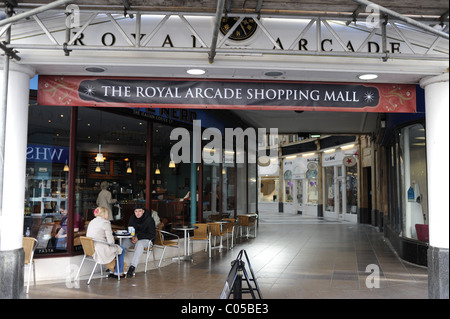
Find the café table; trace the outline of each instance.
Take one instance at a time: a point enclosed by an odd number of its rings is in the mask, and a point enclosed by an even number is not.
[[[122,240],[128,238],[130,238],[135,237],[133,236],[129,233],[122,234],[118,233],[113,233],[114,238],[119,240],[119,245],[122,246]]]
[[[173,230],[183,231],[184,233],[184,256],[176,257],[173,258],[173,260],[184,260],[184,261],[188,260],[192,261],[193,259],[194,258],[190,255],[189,246],[189,231],[199,228],[196,226],[175,226],[177,227],[172,227]]]

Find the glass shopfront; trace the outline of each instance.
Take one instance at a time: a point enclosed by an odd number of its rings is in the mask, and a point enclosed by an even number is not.
[[[289,213],[310,215],[311,216],[317,216],[318,194],[318,158],[316,153],[305,153],[301,154],[288,156],[283,160],[284,180],[284,204],[285,212]]]
[[[426,166],[426,143],[425,130],[422,124],[414,124],[397,130],[390,147],[389,166],[390,173],[389,188],[390,223],[402,237],[419,240],[419,241],[428,242],[428,209]]]
[[[35,253],[60,252],[65,252],[67,248],[67,229],[68,223],[67,216],[68,182],[69,170],[68,172],[71,107],[39,107],[30,106],[29,111],[29,118],[27,156],[24,222],[24,235],[34,237],[39,239]]]
[[[170,155],[171,146],[178,141],[170,141],[170,134],[175,127],[192,128],[192,124],[169,120],[164,116],[175,112],[149,110],[153,114],[160,111],[159,120],[150,120],[147,111],[127,108],[98,108],[30,105],[29,114],[24,234],[38,239],[37,255],[66,255],[82,250],[79,237],[85,235],[88,222],[93,219],[93,211],[98,205],[102,192],[109,192],[112,199],[109,205],[112,227],[125,228],[136,204],[143,203],[157,211],[161,221],[167,226],[191,222],[190,193],[191,163],[174,163]],[[195,217],[195,221],[208,221],[214,214],[220,218],[233,216],[237,213],[256,212],[256,163],[248,168],[247,161],[236,164],[234,159],[227,159],[220,163],[198,163],[197,178],[202,168],[202,183],[196,182],[204,191],[196,196],[199,212]]]
[[[323,193],[324,213],[325,217],[342,219],[357,222],[358,186],[358,168],[357,153],[355,145],[351,144],[342,146],[337,149],[324,150],[322,154]]]

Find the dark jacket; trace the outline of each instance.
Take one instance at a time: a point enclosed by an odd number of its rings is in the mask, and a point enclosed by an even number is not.
[[[135,214],[131,215],[128,226],[131,226],[135,228],[135,234],[138,240],[144,239],[148,239],[154,241],[156,233],[156,229],[154,220],[149,212],[145,209],[144,213],[141,218],[137,218]]]

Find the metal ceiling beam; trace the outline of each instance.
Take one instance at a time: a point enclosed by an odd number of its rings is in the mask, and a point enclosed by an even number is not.
[[[212,64],[214,60],[216,54],[216,50],[220,25],[220,23],[224,6],[225,0],[218,0],[217,5],[213,33],[212,40],[208,57],[208,61]]]
[[[410,18],[391,10],[381,6],[377,4],[367,0],[351,0],[359,4],[367,6],[371,6],[376,8],[380,11],[405,22],[409,24],[417,27],[429,32],[437,35],[446,39],[449,39],[449,34],[442,32],[431,27],[427,25]]]
[[[5,25],[19,21],[19,20],[27,18],[42,12],[62,6],[69,3],[75,2],[77,0],[58,0],[56,1],[42,6],[13,16],[0,21],[0,27]]]

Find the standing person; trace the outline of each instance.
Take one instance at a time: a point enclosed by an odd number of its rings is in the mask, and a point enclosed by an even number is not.
[[[108,191],[109,184],[107,181],[103,181],[100,185],[101,189],[100,193],[98,195],[96,202],[97,205],[103,207],[107,208],[108,212],[108,220],[113,220],[112,208],[112,204],[116,203],[117,201],[118,200],[112,198],[112,195],[110,191]]]
[[[140,258],[144,252],[144,248],[148,247],[150,240],[153,244],[155,238],[156,232],[155,222],[150,213],[143,205],[137,204],[134,210],[134,215],[131,215],[128,225],[128,227],[134,227],[135,231],[135,236],[130,239],[125,239],[123,242],[123,247],[128,248],[134,244],[134,253],[130,263],[130,266],[127,273],[127,278],[133,277],[135,270],[139,264]]]
[[[125,275],[124,272],[124,262],[125,248],[115,244],[114,238],[112,233],[111,224],[108,218],[108,210],[104,207],[99,207],[95,209],[94,214],[95,218],[89,223],[86,236],[101,241],[106,242],[113,245],[110,245],[99,243],[94,241],[95,252],[93,256],[95,261],[101,264],[107,264],[114,261],[116,254],[119,253],[119,270],[117,270],[117,266],[114,267],[114,276],[120,275],[122,279]]]

